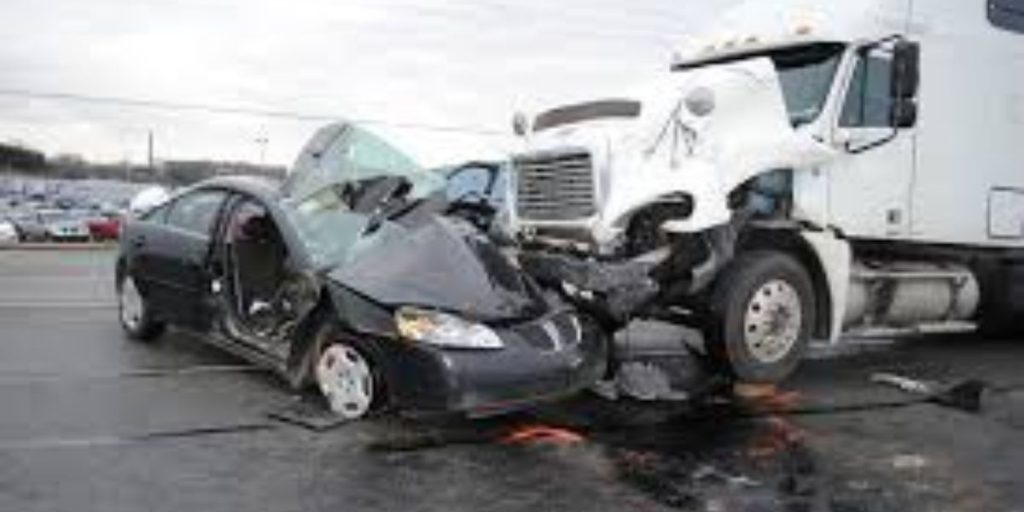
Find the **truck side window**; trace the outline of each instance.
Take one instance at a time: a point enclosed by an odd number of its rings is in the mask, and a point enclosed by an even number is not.
[[[850,82],[840,120],[840,127],[892,127],[890,117],[893,101],[891,95],[892,68],[891,59],[880,55],[869,55],[858,57],[856,68]]]
[[[989,21],[996,27],[1018,33],[1024,34],[1024,0],[988,0],[988,6],[987,11]]]

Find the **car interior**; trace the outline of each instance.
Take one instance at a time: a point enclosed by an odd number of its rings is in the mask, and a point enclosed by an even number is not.
[[[286,246],[278,228],[265,208],[249,200],[236,207],[232,212],[226,238],[226,251],[230,293],[232,298],[235,316],[247,328],[257,335],[267,337],[273,336],[283,325],[290,316],[288,304],[282,295],[288,279],[287,262],[288,255]]]

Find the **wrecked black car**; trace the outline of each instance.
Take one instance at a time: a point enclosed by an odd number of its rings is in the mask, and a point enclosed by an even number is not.
[[[481,193],[450,194],[446,174],[426,171],[379,138],[353,124],[339,123],[320,130],[305,148],[285,184],[240,177],[214,179],[185,190],[126,225],[117,264],[116,281],[121,324],[130,338],[143,341],[155,339],[169,326],[198,333],[218,345],[283,375],[292,386],[318,388],[334,412],[352,420],[385,405],[418,411],[458,411],[478,415],[498,413],[573,393],[596,382],[605,373],[607,342],[591,321],[525,276],[487,233],[498,211]]]

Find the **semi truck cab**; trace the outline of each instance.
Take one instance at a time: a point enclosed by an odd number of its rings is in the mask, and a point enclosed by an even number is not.
[[[812,338],[835,343],[845,331],[979,326],[992,333],[1007,333],[1024,302],[1024,146],[1018,141],[1024,125],[1024,0],[857,0],[844,3],[802,0],[751,0],[730,11],[674,58],[670,72],[635,92],[554,108],[516,123],[526,149],[511,156],[512,229],[521,243],[520,263],[541,282],[559,290],[614,329],[638,317],[668,318],[701,331],[707,356],[740,381],[777,382],[793,372]]]

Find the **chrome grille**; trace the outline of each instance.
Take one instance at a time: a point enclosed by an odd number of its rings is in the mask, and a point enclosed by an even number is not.
[[[532,155],[516,158],[514,162],[517,179],[517,210],[520,217],[527,220],[559,221],[589,218],[596,213],[594,184],[591,157],[587,152],[576,153]]]

